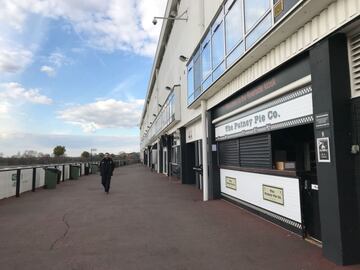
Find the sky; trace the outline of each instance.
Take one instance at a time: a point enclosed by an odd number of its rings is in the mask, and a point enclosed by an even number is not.
[[[4,0],[0,0],[0,155],[8,156],[28,150],[51,154],[55,145],[65,145],[69,156],[76,156],[95,147],[98,152],[118,153],[122,151],[139,151],[139,123],[161,25],[152,25],[153,16],[163,16],[166,5],[166,0]]]

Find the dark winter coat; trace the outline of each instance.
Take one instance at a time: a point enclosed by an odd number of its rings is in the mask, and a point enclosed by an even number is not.
[[[105,158],[101,160],[100,165],[100,172],[101,176],[112,176],[114,171],[115,165],[112,159],[110,158]]]

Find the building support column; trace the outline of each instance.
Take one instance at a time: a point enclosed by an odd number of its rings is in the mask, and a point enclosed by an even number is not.
[[[351,153],[351,118],[350,101],[351,95],[347,43],[347,37],[343,34],[337,34],[321,42],[310,51],[310,57],[312,77],[314,116],[329,114],[328,127],[317,128],[315,123],[315,144],[317,149],[317,139],[329,140],[329,150],[322,161],[317,158],[317,172],[319,187],[319,201],[321,228],[324,256],[340,265],[346,265],[360,262],[359,220],[358,216],[356,186],[354,174],[354,159]]]
[[[157,150],[156,148],[157,154],[157,173],[160,173],[160,159],[161,161],[160,156],[160,148],[161,144],[160,143],[160,139],[158,139],[157,142]]]
[[[195,180],[194,177],[193,169],[194,157],[195,155],[193,151],[191,151],[190,147],[191,146],[186,143],[186,127],[182,127],[178,130],[180,130],[181,154],[181,161],[180,176],[182,184],[193,184]]]
[[[150,167],[151,167],[151,162],[152,158],[151,154],[152,156],[151,146],[148,146],[147,149],[148,149],[147,154],[148,152],[147,166]]]
[[[217,146],[215,138],[215,129],[212,123],[213,115],[212,111],[207,111],[207,121],[208,139],[207,148],[209,175],[208,184],[209,182],[209,199],[212,200],[220,199],[221,195],[220,180],[220,170],[218,165]]]
[[[207,103],[204,99],[201,102],[201,117],[202,145],[203,173],[203,201],[208,201],[209,197],[209,192],[208,173],[208,157],[207,153],[208,147],[207,130],[208,126],[207,119]]]

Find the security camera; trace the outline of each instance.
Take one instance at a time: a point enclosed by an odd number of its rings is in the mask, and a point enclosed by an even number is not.
[[[154,26],[155,25],[157,24],[157,19],[155,17],[152,22]]]

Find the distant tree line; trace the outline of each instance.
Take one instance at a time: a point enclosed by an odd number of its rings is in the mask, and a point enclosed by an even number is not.
[[[17,154],[10,157],[4,157],[3,153],[0,153],[0,166],[9,166],[32,165],[40,165],[61,163],[82,162],[95,162],[99,161],[104,157],[104,153],[91,154],[87,151],[83,151],[80,157],[70,157],[66,155],[66,150],[65,146],[56,146],[53,151],[52,155],[39,152],[32,150],[27,150],[22,153],[18,152]],[[140,154],[135,152],[130,153],[121,152],[117,154],[112,153],[111,157],[116,160],[121,160],[128,161],[128,163],[140,162]]]

